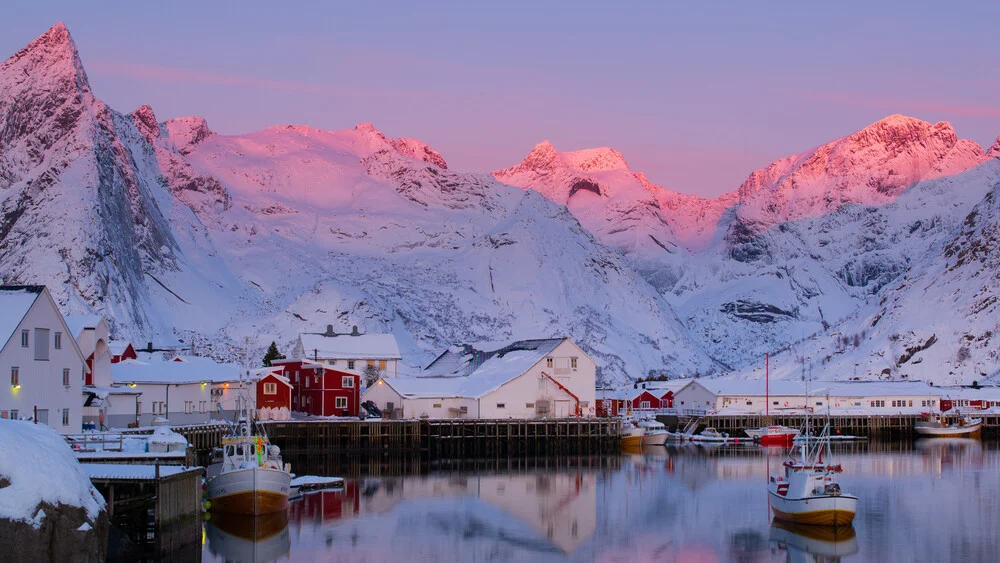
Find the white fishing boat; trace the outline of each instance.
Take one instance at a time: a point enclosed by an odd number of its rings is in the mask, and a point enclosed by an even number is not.
[[[643,446],[654,445],[661,446],[665,444],[670,435],[664,424],[654,419],[646,419],[639,420],[638,425],[643,431],[641,443]]]
[[[241,395],[237,397],[239,418],[231,426],[230,435],[222,438],[222,447],[218,454],[219,460],[206,469],[206,492],[213,511],[258,515],[287,510],[291,481],[290,466],[282,462],[279,447],[270,444],[263,430],[255,433],[247,398]]]
[[[698,442],[725,443],[730,441],[728,433],[720,432],[713,427],[707,427],[700,433],[691,437],[691,441]]]
[[[982,426],[982,420],[977,418],[973,419],[967,416],[960,416],[956,422],[948,423],[940,413],[931,413],[926,415],[925,419],[916,423],[914,427],[915,432],[921,436],[939,438],[976,438],[980,437]]]
[[[770,505],[776,519],[802,524],[829,526],[846,526],[851,524],[855,516],[858,498],[852,495],[844,494],[836,480],[836,475],[842,471],[841,466],[824,461],[824,454],[829,452],[829,423],[816,440],[808,440],[799,445],[800,457],[796,460],[790,459],[783,464],[784,473],[770,476],[768,487]]]

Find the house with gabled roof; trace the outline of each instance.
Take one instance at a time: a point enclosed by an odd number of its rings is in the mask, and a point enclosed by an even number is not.
[[[300,333],[292,354],[292,360],[318,362],[336,370],[362,374],[368,369],[377,370],[380,377],[385,378],[395,377],[398,372],[398,364],[402,359],[395,336],[390,333],[361,333],[355,325],[350,333],[341,333],[335,332],[332,325],[328,325],[324,333]]]
[[[517,341],[490,351],[469,345],[455,346],[441,354],[416,377],[399,377],[392,379],[381,379],[369,388],[362,397],[362,401],[372,400],[383,411],[400,418],[554,418],[584,416],[595,416],[595,401],[596,363],[568,337]]]
[[[40,423],[45,423],[64,433],[80,432],[82,424],[82,386],[88,371],[86,359],[53,299],[45,286],[26,285],[22,286],[0,286],[0,378],[0,418],[33,419]]]

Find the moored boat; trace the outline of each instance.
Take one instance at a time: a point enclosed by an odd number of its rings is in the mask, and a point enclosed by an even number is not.
[[[827,425],[817,440],[808,440],[800,445],[800,459],[785,461],[783,474],[770,476],[768,487],[770,505],[776,519],[801,524],[828,526],[848,526],[853,522],[858,500],[856,496],[844,494],[836,480],[836,475],[842,471],[842,467],[823,461],[824,452],[829,450],[829,425]]]
[[[981,436],[982,419],[975,419],[965,416],[960,416],[956,422],[949,424],[940,413],[930,413],[914,425],[915,432],[921,436],[939,438],[977,438]]]
[[[638,426],[633,422],[625,419],[622,423],[621,432],[621,445],[625,448],[641,448],[644,433],[643,429]]]
[[[207,468],[205,481],[207,497],[214,511],[254,515],[284,511],[287,507],[291,486],[290,466],[282,462],[279,447],[270,444],[264,431],[255,434],[246,399],[238,396],[239,418],[231,427],[231,435],[222,438],[221,459]]]
[[[638,422],[639,428],[643,429],[643,434],[641,442],[643,446],[650,445],[656,445],[660,446],[664,445],[670,435],[664,424],[654,419],[643,419]]]
[[[780,425],[770,425],[765,427],[745,429],[745,433],[756,442],[765,445],[791,445],[800,430]]]

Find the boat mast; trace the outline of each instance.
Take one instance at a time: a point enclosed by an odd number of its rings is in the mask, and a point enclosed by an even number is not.
[[[769,403],[770,405],[769,396],[769,353],[765,353],[765,426],[769,425]]]

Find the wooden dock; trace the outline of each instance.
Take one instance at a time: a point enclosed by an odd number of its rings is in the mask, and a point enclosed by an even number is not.
[[[196,551],[200,546],[201,528],[201,484],[204,468],[159,465],[90,464],[80,464],[89,475],[92,483],[106,499],[109,518],[121,529],[131,530],[135,536],[129,539],[135,544],[144,546],[144,551],[165,554]]]
[[[893,414],[891,415],[836,415],[828,417],[832,433],[836,434],[867,437],[874,440],[888,440],[911,439],[916,437],[914,425],[922,419],[919,414]],[[709,415],[699,417],[701,427],[714,427],[721,432],[726,432],[731,436],[745,436],[744,429],[760,427],[764,424],[765,417],[758,414],[730,415]],[[983,438],[1000,438],[1000,415],[994,414],[979,415],[974,412],[962,413],[983,420]],[[770,423],[795,428],[805,428],[805,415],[776,414],[770,416]],[[827,417],[821,413],[810,415],[811,426],[818,432],[827,421]],[[693,417],[682,417],[676,421],[682,426]],[[946,420],[950,422],[957,420],[958,416],[945,414]]]

